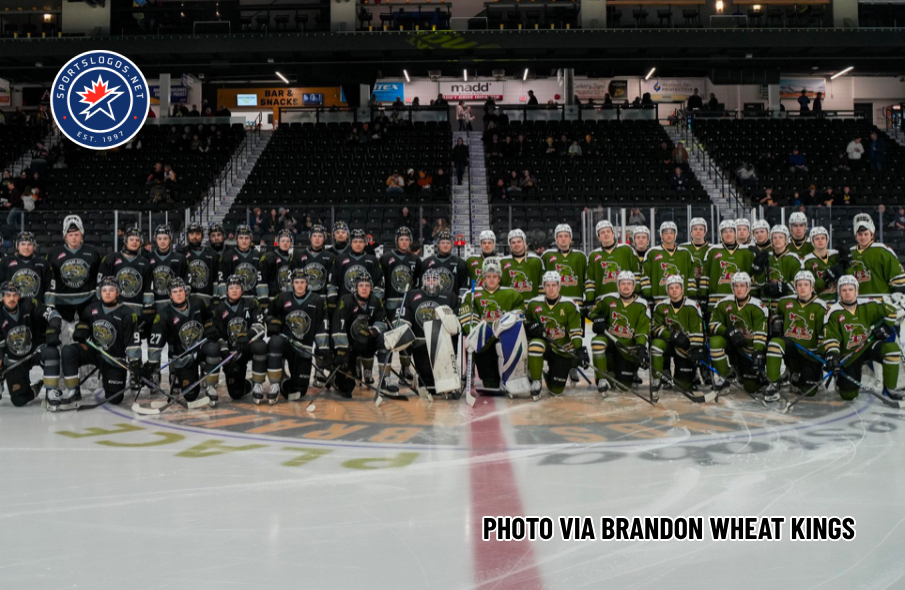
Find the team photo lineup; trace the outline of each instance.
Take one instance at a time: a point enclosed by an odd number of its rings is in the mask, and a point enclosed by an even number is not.
[[[905,313],[905,271],[892,249],[878,242],[873,219],[864,213],[854,217],[855,243],[830,249],[827,227],[810,227],[803,212],[789,215],[788,226],[747,219],[724,220],[712,229],[703,217],[690,220],[690,242],[678,244],[676,222],[662,221],[654,236],[647,226],[634,226],[626,237],[608,220],[595,224],[599,247],[587,254],[573,248],[573,229],[564,223],[554,227],[555,246],[536,254],[520,228],[508,232],[504,248],[492,231],[482,232],[473,257],[459,258],[449,229],[438,233],[435,250],[424,259],[412,252],[412,230],[400,226],[394,244],[377,253],[365,231],[338,220],[331,229],[315,224],[307,246],[295,247],[293,232],[280,231],[270,252],[254,246],[251,227],[239,224],[231,247],[221,225],[188,224],[180,246],[168,224],[155,227],[149,250],[138,227],[125,229],[121,251],[105,254],[86,243],[83,222],[76,214],[64,218],[61,243],[40,253],[34,233],[19,233],[14,252],[0,261],[2,376],[14,407],[39,400],[48,411],[80,410],[131,400],[134,413],[158,414],[175,404],[190,410],[218,406],[223,398],[260,404],[301,403],[311,412],[318,396],[404,400],[411,396],[475,402],[475,395],[533,399],[567,394],[569,385],[597,390],[601,398],[632,394],[653,405],[664,395],[681,395],[696,403],[713,402],[735,390],[786,413],[801,399],[831,392],[848,401],[868,392],[891,407],[905,407],[899,332]],[[96,374],[103,396],[83,391],[85,381]]]

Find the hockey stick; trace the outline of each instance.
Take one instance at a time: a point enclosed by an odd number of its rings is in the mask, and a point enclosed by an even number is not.
[[[379,407],[382,401],[381,390],[386,379],[388,371],[391,367],[392,359],[392,351],[388,351],[386,362],[381,372],[377,387],[375,391],[375,396],[374,400],[375,406]],[[411,288],[412,280],[407,285],[399,306],[396,311],[396,316],[394,319],[393,329],[398,328],[400,324],[400,315],[403,311],[407,296]],[[397,378],[399,378],[401,383],[402,379],[397,373]],[[430,397],[428,393],[428,398]]]
[[[467,362],[466,377],[465,394],[466,402],[470,407],[474,406],[476,399],[471,390],[473,385],[473,352],[468,349],[465,335],[463,333],[463,347],[467,353]],[[474,323],[475,289],[476,281],[472,278],[471,291],[471,304],[469,330],[469,335],[473,329]]]
[[[872,332],[868,339],[852,352],[848,354],[840,360],[839,373],[848,360],[865,348],[868,344],[874,340]],[[782,413],[787,413],[791,408],[805,397],[812,395],[812,391],[815,391],[819,387],[819,383],[805,392],[800,394],[792,401],[787,400],[787,405]],[[824,387],[828,387],[830,381],[836,371],[828,371],[819,382],[824,383]],[[814,358],[820,362],[823,367],[826,363],[825,360],[801,346],[797,343],[793,343]],[[845,377],[854,383],[854,381],[847,375]],[[860,387],[860,383],[855,383]]]
[[[45,347],[46,346],[42,344],[33,351],[15,363],[11,365],[0,373],[0,379],[4,379],[7,374],[14,369],[24,364],[42,352]]]
[[[306,407],[306,412],[314,412],[316,408],[315,402],[322,392],[326,390],[332,383],[335,379],[338,374],[339,373],[333,372],[330,376],[325,379],[325,383],[312,397],[309,403]],[[316,366],[314,370],[319,370]],[[322,376],[324,374],[321,372]]]
[[[604,372],[597,368],[592,362],[587,366],[594,371],[595,375],[606,380],[609,384],[623,392],[630,393],[649,404],[655,406],[656,402],[644,397],[630,386],[628,386],[619,381],[614,375]],[[562,352],[574,359],[576,359],[575,355],[561,348]]]

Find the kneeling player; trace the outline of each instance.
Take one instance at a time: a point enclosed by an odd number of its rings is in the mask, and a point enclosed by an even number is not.
[[[626,388],[630,388],[636,377],[639,368],[646,368],[649,363],[647,347],[650,330],[650,314],[647,302],[635,294],[636,279],[633,271],[621,271],[617,277],[617,293],[606,294],[599,300],[589,315],[593,323],[593,330],[596,335],[592,340],[592,352],[594,365],[601,377],[611,366],[614,370],[616,380]],[[610,387],[606,378],[599,378],[598,383],[598,391],[604,395]]]
[[[198,297],[189,297],[185,281],[180,278],[170,279],[168,287],[170,302],[159,310],[153,325],[148,348],[148,361],[144,366],[143,371],[144,377],[159,383],[159,373],[163,346],[167,346],[170,359],[175,359],[197,344],[211,325],[210,311]],[[198,381],[201,353],[196,350],[190,354],[176,360],[171,360],[170,369],[171,395],[178,398],[186,388]],[[195,401],[198,397],[198,388],[185,394],[186,401]]]
[[[728,377],[730,373],[730,365],[735,368],[737,376],[741,381],[746,392],[752,394],[760,389],[764,379],[765,354],[767,331],[767,309],[760,301],[750,295],[751,279],[746,272],[738,272],[733,275],[731,281],[733,295],[721,299],[714,305],[709,328],[712,336],[710,341],[713,366],[721,376]],[[765,396],[765,401],[777,401],[779,397],[778,393],[771,393]],[[730,385],[726,379],[716,387],[723,390]]]
[[[827,304],[819,298],[814,289],[815,281],[814,275],[808,271],[799,271],[794,278],[796,294],[779,299],[777,314],[771,318],[770,326],[771,336],[767,351],[767,376],[770,382],[767,389],[767,398],[775,400],[778,395],[781,376],[781,365],[784,359],[790,373],[792,386],[812,396],[816,393],[821,381],[823,367],[815,358],[799,348],[803,347],[814,355],[818,355],[824,332],[824,320],[827,310]]]
[[[93,344],[123,364],[127,364],[134,375],[141,374],[141,346],[138,315],[128,306],[121,304],[120,299],[122,291],[119,283],[114,276],[106,276],[99,283],[101,300],[91,303],[80,318],[73,333],[73,344],[66,345],[61,352],[65,391],[63,398],[68,404],[81,399],[79,384],[79,367],[86,365],[92,365],[98,368],[101,374],[105,396],[113,405],[122,402],[126,386],[127,371],[87,344],[90,339]]]
[[[59,349],[62,318],[55,310],[46,307],[34,299],[20,298],[19,288],[9,281],[0,285],[3,302],[0,321],[0,370],[6,370],[5,382],[14,406],[20,407],[35,399],[40,388],[40,382],[33,386],[29,382],[29,371],[40,363],[44,370],[44,383],[48,405],[54,410],[62,404],[59,388]],[[78,400],[67,400],[67,405]],[[43,350],[36,352],[43,344]]]
[[[525,322],[527,335],[530,339],[529,344],[528,368],[530,380],[531,395],[535,398],[541,394],[541,382],[544,360],[548,365],[548,372],[543,377],[551,394],[558,395],[564,390],[570,371],[576,365],[587,368],[590,362],[587,350],[583,345],[582,332],[582,314],[574,300],[561,297],[561,274],[555,271],[547,271],[542,276],[543,295],[526,302]]]
[[[281,293],[270,302],[266,322],[270,338],[267,348],[267,377],[271,384],[267,397],[270,404],[276,403],[281,384],[284,397],[292,402],[306,395],[309,386],[313,360],[316,356],[319,367],[329,367],[329,333],[330,323],[326,298],[309,290],[309,275],[302,269],[295,269],[290,274],[291,292]],[[254,372],[256,404],[260,390],[259,380],[263,383],[263,377]],[[290,378],[284,382],[284,361],[289,363]]]
[[[892,339],[895,333],[894,327],[895,315],[893,308],[880,302],[858,298],[859,284],[855,276],[845,275],[838,279],[839,302],[831,306],[827,312],[825,333],[826,369],[838,373],[837,384],[841,397],[847,401],[857,397],[859,390],[857,382],[861,380],[862,367],[867,362],[882,363],[883,394],[896,401],[902,401],[905,397],[905,391],[896,389],[899,371],[900,348]],[[840,362],[840,353],[845,355]]]
[[[213,310],[212,321],[205,329],[206,344],[202,347],[205,361],[207,396],[212,407],[218,403],[218,396],[216,388],[219,379],[219,372],[209,372],[234,351],[238,354],[223,367],[228,393],[233,400],[239,400],[252,389],[245,378],[249,361],[252,363],[253,393],[256,404],[263,398],[262,387],[267,359],[267,344],[260,340],[251,341],[254,336],[264,332],[264,313],[256,300],[243,297],[244,291],[244,279],[236,274],[226,279],[226,296]]]
[[[668,299],[660,302],[654,307],[653,320],[652,360],[652,389],[655,393],[659,391],[661,378],[664,374],[666,357],[672,358],[675,366],[673,377],[679,386],[690,390],[693,382],[697,359],[705,358],[703,328],[703,315],[698,303],[687,298],[684,293],[685,279],[680,275],[672,275],[666,278],[666,288]]]
[[[355,375],[359,359],[362,366],[361,377],[364,382],[373,381],[374,358],[382,342],[382,336],[387,328],[387,318],[386,311],[380,299],[372,292],[373,283],[367,272],[358,276],[352,292],[342,296],[332,319],[332,336],[334,348],[334,365],[338,373],[335,383],[341,395],[346,398],[351,398],[357,381],[349,375]],[[385,369],[386,353],[379,358],[378,371],[383,376]]]

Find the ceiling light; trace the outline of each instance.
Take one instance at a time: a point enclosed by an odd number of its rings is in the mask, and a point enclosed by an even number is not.
[[[853,66],[849,66],[851,67],[846,68],[839,72],[833,75],[830,79],[833,80],[853,70]]]
[[[410,78],[408,72],[407,74],[407,70],[404,69],[403,72],[405,78],[407,82],[410,82]]]
[[[468,80],[468,75],[467,70],[466,68],[463,72],[464,80],[465,81],[467,82]]]
[[[656,70],[656,67],[653,67],[647,74],[645,77],[645,80],[649,80]]]
[[[529,70],[526,68],[523,75],[523,81],[527,80],[528,74],[529,74]]]
[[[276,74],[281,80],[287,84],[289,84],[289,80],[283,75],[279,72],[277,70]]]

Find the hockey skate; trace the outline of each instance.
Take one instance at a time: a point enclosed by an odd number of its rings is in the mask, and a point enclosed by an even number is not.
[[[269,405],[277,405],[280,391],[280,385],[276,383],[272,384],[271,383],[271,387],[266,396]]]
[[[602,395],[600,396],[604,399],[608,397],[608,392],[610,388],[610,383],[604,378],[600,378],[597,383],[597,391]]]
[[[577,385],[580,381],[580,376],[577,369],[574,368],[570,370],[569,374],[569,378],[573,385]]]
[[[765,387],[764,392],[764,401],[768,402],[772,402],[779,401],[780,399],[779,387],[775,384],[771,383]]]
[[[57,389],[47,389],[45,395],[45,408],[53,412],[58,410],[61,402],[62,396],[62,392]]]
[[[542,385],[541,381],[531,381],[530,386],[530,394],[534,402],[538,401],[541,397]]]
[[[652,398],[655,402],[659,401],[660,397],[661,382],[660,379],[656,379],[652,378],[651,383],[651,394]]]
[[[79,387],[74,389],[67,389],[60,398],[57,409],[61,411],[76,409],[78,408],[78,404],[82,398]]]
[[[373,373],[373,369],[362,369],[362,381],[366,384],[370,385],[374,383]]]
[[[217,391],[215,386],[209,385],[205,389],[206,395],[209,401],[208,403],[211,408],[216,407],[219,400]]]
[[[253,387],[252,393],[252,397],[253,401],[256,405],[260,405],[264,398],[263,385],[259,383],[255,383]]]

